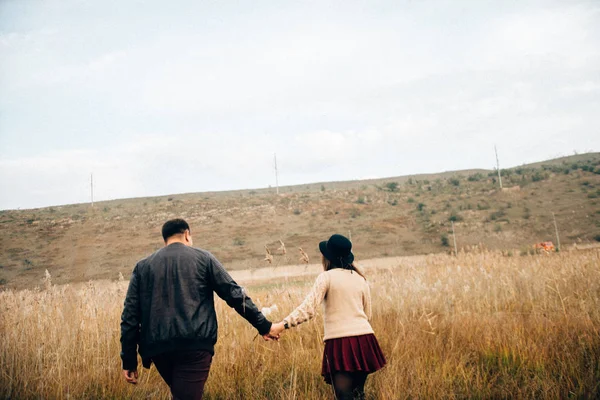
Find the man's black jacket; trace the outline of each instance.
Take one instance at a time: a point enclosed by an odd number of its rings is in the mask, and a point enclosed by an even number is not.
[[[214,345],[217,340],[217,321],[214,306],[214,291],[263,335],[270,331],[271,322],[267,320],[252,301],[236,283],[213,255],[206,251],[176,242],[157,251],[148,257],[138,262],[133,271],[126,297],[121,320],[121,335],[123,370],[133,370],[137,369],[137,346],[145,367],[149,367],[153,356],[174,350],[203,349],[214,353]]]

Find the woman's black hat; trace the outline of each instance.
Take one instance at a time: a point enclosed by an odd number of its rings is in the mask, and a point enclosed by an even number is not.
[[[354,260],[354,256],[351,251],[352,247],[351,241],[343,235],[335,234],[326,241],[319,242],[319,248],[324,257],[330,261],[335,266],[345,268],[352,264]]]

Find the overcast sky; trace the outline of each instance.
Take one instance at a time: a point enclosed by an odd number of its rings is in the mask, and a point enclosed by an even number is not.
[[[501,165],[507,167],[580,152],[600,150],[600,1],[431,1],[270,1],[0,0],[0,209],[36,207],[89,201],[89,177],[94,173],[96,200],[190,192],[274,186],[273,154],[277,152],[280,185],[494,167],[494,143],[499,149]]]

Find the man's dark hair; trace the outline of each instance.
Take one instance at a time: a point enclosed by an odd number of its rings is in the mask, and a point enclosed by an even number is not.
[[[188,223],[182,219],[174,219],[172,220],[166,221],[162,228],[162,236],[165,241],[172,236],[179,234],[183,234],[186,230],[190,230]]]

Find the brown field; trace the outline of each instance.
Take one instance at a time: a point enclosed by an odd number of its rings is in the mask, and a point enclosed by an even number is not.
[[[363,263],[372,289],[374,317],[372,323],[388,361],[386,368],[370,377],[367,383],[367,397],[378,399],[427,398],[513,398],[545,399],[568,398],[598,398],[600,392],[600,250],[596,249],[564,251],[547,255],[508,256],[497,251],[475,250],[457,256],[439,255],[375,260]],[[114,280],[58,287],[47,280],[44,288],[37,290],[6,290],[0,293],[0,398],[168,398],[166,387],[154,369],[141,371],[141,382],[135,387],[126,384],[120,374],[119,320],[127,283]],[[206,391],[206,399],[332,399],[331,391],[319,375],[322,347],[322,321],[320,317],[284,334],[279,343],[265,343],[246,322],[219,300],[217,304],[220,333],[216,353]],[[264,271],[234,272],[260,306],[278,305],[279,311],[274,319],[281,318],[301,301],[311,285],[318,266],[288,268],[284,276],[268,279]]]
[[[453,245],[451,221],[454,220],[458,249],[482,244],[490,249],[527,253],[534,243],[549,240],[556,242],[552,213],[555,214],[562,244],[583,246],[600,240],[600,153],[589,153],[501,171],[505,190],[499,190],[495,171],[475,170],[389,178],[376,180],[322,183],[280,188],[280,196],[272,189],[245,190],[215,193],[194,193],[99,202],[93,208],[88,204],[60,206],[29,210],[0,210],[0,288],[23,289],[38,286],[46,268],[52,275],[55,283],[61,284],[101,279],[112,279],[120,273],[127,277],[137,261],[161,246],[160,227],[168,218],[183,217],[191,224],[195,244],[212,252],[230,269],[255,269],[268,266],[264,260],[265,244],[275,251],[281,239],[289,249],[286,256],[275,252],[274,266],[298,264],[300,256],[298,247],[304,248],[313,261],[319,259],[317,243],[336,232],[351,236],[357,254],[364,259],[393,256],[423,255],[450,251]]]

